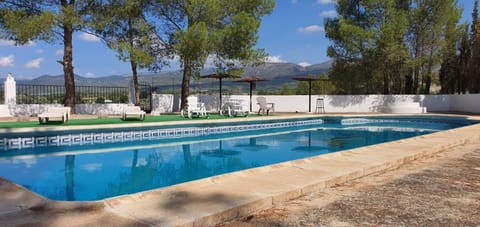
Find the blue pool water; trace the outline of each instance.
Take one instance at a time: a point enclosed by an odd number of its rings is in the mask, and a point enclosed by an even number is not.
[[[191,125],[176,127],[139,128],[110,131],[104,130],[35,134],[21,133],[0,135],[0,176],[19,184],[50,199],[83,201],[101,199],[153,189],[230,172],[369,145],[411,137],[476,123],[462,118],[402,117],[392,118],[386,117],[351,118],[330,117],[283,122],[273,121],[227,124]]]

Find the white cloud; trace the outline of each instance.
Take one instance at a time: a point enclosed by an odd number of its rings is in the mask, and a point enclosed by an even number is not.
[[[336,10],[330,10],[326,11],[322,11],[320,14],[320,16],[325,17],[337,17],[337,13]]]
[[[333,4],[337,3],[337,0],[318,0],[317,2],[320,4]]]
[[[31,69],[36,69],[40,68],[41,63],[44,61],[44,58],[36,58],[38,59],[34,59],[30,61],[25,64],[25,67]]]
[[[7,55],[9,56],[1,57],[0,58],[0,67],[9,67],[14,66],[14,55]]]
[[[99,42],[100,40],[101,39],[91,34],[85,33],[81,33],[83,34],[79,35],[79,38],[82,40],[90,42]]]
[[[324,28],[322,26],[316,25],[312,25],[305,27],[301,27],[297,29],[298,32],[303,33],[307,33],[307,34],[311,33],[320,32],[324,32]]]
[[[6,40],[0,39],[0,46],[14,46],[15,44],[15,42],[10,40]]]
[[[44,52],[42,49],[38,49],[34,51],[36,52],[34,53],[41,54]]]
[[[86,72],[88,73],[85,73],[85,77],[95,77],[95,74],[90,72]]]
[[[15,46],[15,41],[9,40],[0,39],[0,46]],[[19,45],[19,47],[32,46],[36,46],[36,43],[32,41],[28,41],[28,42],[22,45]]]
[[[301,62],[297,64],[303,67],[307,67],[311,65],[310,63],[306,62]]]
[[[59,49],[55,51],[55,55],[56,55],[60,56],[64,54],[64,51],[61,49]]]
[[[282,59],[281,60],[281,56],[268,56],[266,60],[266,62],[271,63],[285,63],[286,61]]]

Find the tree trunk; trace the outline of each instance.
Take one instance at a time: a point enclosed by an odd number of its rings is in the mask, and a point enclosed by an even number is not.
[[[136,106],[140,106],[140,96],[138,84],[138,78],[137,67],[137,63],[135,62],[136,61],[130,60],[133,77],[133,81],[135,94],[135,104]]]
[[[180,109],[184,109],[188,103],[187,102],[187,98],[189,95],[189,87],[190,79],[192,71],[191,60],[187,57],[185,57],[183,62],[184,66],[182,83],[181,96],[181,105]]]
[[[63,36],[64,40],[64,51],[63,62],[62,62],[64,74],[65,86],[65,98],[64,105],[71,108],[71,112],[75,114],[75,86],[73,66],[73,55],[72,42],[73,28],[72,24],[63,24],[63,28],[64,32]],[[66,6],[66,2],[62,0],[62,6]],[[73,4],[73,0],[71,4]]]
[[[385,95],[389,94],[389,78],[387,72],[384,72],[383,79],[383,94]]]

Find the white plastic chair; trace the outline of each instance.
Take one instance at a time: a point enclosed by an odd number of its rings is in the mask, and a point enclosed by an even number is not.
[[[268,116],[269,112],[275,112],[274,107],[274,103],[267,103],[266,98],[264,97],[257,97],[257,103],[259,106],[259,110],[258,112],[259,116],[261,111],[263,114],[267,113]]]
[[[200,102],[198,102],[198,98],[195,96],[189,96],[187,99],[187,104],[185,108],[180,111],[181,115],[184,117],[192,118],[194,116],[199,117],[203,117],[208,118],[208,111],[207,111],[204,103]]]

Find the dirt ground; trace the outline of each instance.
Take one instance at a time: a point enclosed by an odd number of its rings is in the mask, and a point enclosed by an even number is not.
[[[480,226],[480,142],[476,141],[441,153],[431,158],[417,161],[403,166],[398,169],[381,174],[366,177],[307,196],[296,199],[244,218],[227,223],[222,223],[217,226],[380,226]]]

